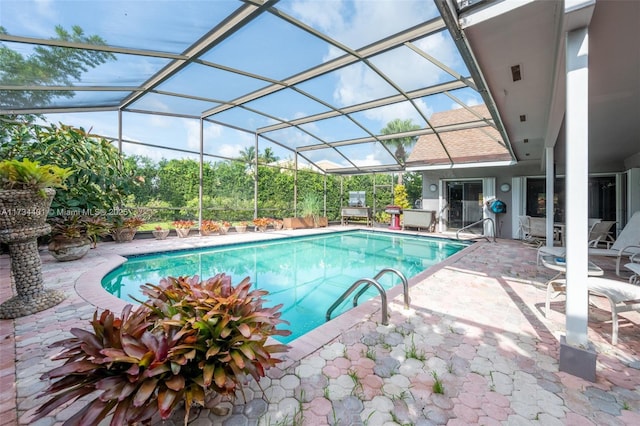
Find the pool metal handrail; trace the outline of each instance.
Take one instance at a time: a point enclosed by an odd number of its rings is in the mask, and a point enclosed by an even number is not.
[[[374,279],[370,278],[363,278],[358,280],[351,285],[348,290],[343,293],[331,306],[327,311],[326,316],[326,321],[329,321],[331,318],[331,314],[335,308],[336,308],[357,288],[363,283],[367,283],[367,288],[372,285],[378,289],[381,298],[382,306],[382,325],[388,325],[387,301],[387,297],[386,292],[379,282]]]
[[[404,274],[398,270],[393,268],[384,268],[378,272],[378,273],[373,279],[377,281],[384,275],[387,273],[392,273],[396,275],[401,279],[403,287],[404,301],[404,308],[409,309],[410,305],[408,285],[408,281]],[[353,306],[356,307],[357,306],[359,297],[363,295],[370,286],[368,285],[360,290],[354,297],[353,302]]]
[[[488,221],[491,223],[493,238],[493,242],[496,242],[496,238],[495,236],[496,232],[495,223],[492,218],[485,218],[480,220],[466,226],[456,231],[456,239],[461,240],[459,233],[464,230],[485,222]],[[468,240],[474,240],[484,238],[491,243],[489,236],[483,234],[473,238],[469,238]],[[483,230],[484,232],[484,225]]]

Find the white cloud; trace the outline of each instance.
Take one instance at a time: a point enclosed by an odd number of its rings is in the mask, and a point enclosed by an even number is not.
[[[199,151],[200,149],[200,123],[196,120],[183,120],[184,126],[186,130],[187,138],[187,147],[192,150]],[[223,127],[217,124],[205,125],[203,131],[204,142],[219,138],[223,132]]]
[[[359,48],[376,40],[381,34],[389,35],[430,18],[435,15],[433,3],[416,0],[398,2],[369,0],[348,2],[340,0],[329,2],[320,2],[312,0],[299,0],[292,5],[294,12],[298,18],[325,32],[331,37],[351,47]],[[333,90],[334,101],[341,106],[352,105],[396,93],[390,86],[371,69],[363,64],[357,64],[336,71],[337,82]],[[389,52],[380,57],[385,73],[399,82],[402,87],[418,88],[435,84],[443,72],[415,53],[409,55],[399,52]],[[445,63],[450,64],[458,58],[454,45],[448,41],[443,34],[438,33],[417,42],[418,47]],[[412,119],[417,123],[424,123],[418,112],[408,103],[403,103],[384,108],[379,108],[365,113],[369,119],[378,120],[381,129],[389,121],[395,118]],[[328,59],[343,54],[340,50],[330,46],[324,59]],[[431,114],[431,110],[421,100],[417,101],[422,111]]]
[[[382,164],[380,160],[376,159],[375,153],[371,153],[362,158],[352,158],[352,160],[356,165],[361,167],[378,165]]]
[[[221,144],[217,150],[219,155],[224,157],[231,158],[237,158],[242,150],[244,150],[245,146],[241,144]]]
[[[313,0],[300,0],[292,3],[291,7],[297,17],[312,26],[324,29],[336,29],[344,26],[343,18],[344,0],[335,0],[330,2]]]
[[[471,106],[475,106],[481,104],[481,103],[478,99],[473,97],[469,97],[468,99],[464,100],[463,101],[465,105],[471,107]],[[454,101],[451,105],[451,109],[459,109],[463,107],[458,103]]]
[[[422,50],[440,61],[450,66],[458,63],[459,55],[455,46],[449,39],[445,37],[446,32],[439,32],[415,42],[415,45]]]
[[[363,112],[368,119],[379,121],[382,124],[381,129],[389,122],[399,117],[412,120],[414,124],[425,125],[424,120],[409,101],[369,110]],[[421,99],[414,100],[414,102],[419,109],[428,117],[431,115],[432,111]]]
[[[237,158],[240,152],[248,146],[252,146],[255,142],[254,136],[251,134],[228,129],[223,126],[213,124],[205,127],[204,142],[204,151],[210,154],[230,158]]]

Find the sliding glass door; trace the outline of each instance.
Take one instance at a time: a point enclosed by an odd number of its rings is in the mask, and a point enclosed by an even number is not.
[[[483,185],[482,180],[475,180],[471,181],[446,181],[446,199],[448,207],[448,230],[456,230],[472,224],[479,221],[483,218]],[[482,225],[480,224],[470,229],[482,232]]]

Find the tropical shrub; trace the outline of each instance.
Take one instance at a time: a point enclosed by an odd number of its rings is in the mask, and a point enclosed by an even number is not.
[[[260,218],[256,218],[252,221],[255,226],[260,227],[267,227],[271,222],[271,218],[261,217]]]
[[[109,215],[123,203],[128,191],[135,183],[132,173],[124,168],[122,159],[117,149],[108,140],[90,134],[83,129],[62,124],[44,126],[23,122],[1,121],[2,131],[0,135],[0,158],[20,160],[26,158],[36,161],[43,165],[54,165],[72,170],[73,174],[68,177],[66,186],[57,191],[51,207],[54,216],[58,212],[79,211],[84,214],[93,214],[100,213]]]
[[[91,331],[74,328],[70,331],[73,337],[56,342],[52,346],[62,348],[62,352],[53,359],[66,360],[64,364],[44,374],[41,378],[54,380],[41,395],[51,398],[36,411],[34,421],[42,418],[64,404],[89,394],[96,394],[86,405],[66,421],[65,425],[97,424],[112,413],[111,426],[149,422],[156,412],[163,419],[168,419],[179,405],[184,403],[186,424],[192,404],[204,405],[207,398],[219,396],[233,400],[251,375],[258,382],[267,370],[282,361],[272,354],[286,352],[287,345],[267,344],[269,336],[290,334],[289,330],[279,330],[275,327],[286,321],[280,319],[280,305],[270,308],[263,307],[263,297],[268,292],[261,290],[252,290],[248,277],[234,287],[229,276],[220,274],[201,282],[195,277],[164,278],[158,285],[148,284],[141,287],[148,300],[135,309],[127,305],[119,318],[109,311],[94,314]]]
[[[172,222],[173,226],[178,229],[189,229],[194,226],[195,222],[191,220],[176,220]]]
[[[405,209],[410,209],[412,206],[408,199],[407,194],[406,187],[403,185],[395,185],[394,190],[394,204],[400,207],[404,210]]]
[[[55,165],[40,165],[39,162],[25,158],[20,161],[15,159],[11,160],[5,160],[0,162],[0,188],[5,189],[30,189],[39,190],[47,187],[56,188],[65,188],[64,181],[70,177],[73,172],[67,168],[62,168]]]
[[[310,217],[317,218],[320,214],[322,203],[322,199],[317,194],[313,193],[307,193],[300,202],[298,207],[302,216],[305,217]]]
[[[211,220],[202,220],[200,228],[201,231],[208,232],[208,233],[212,232],[216,232],[219,230],[220,226],[218,222]]]
[[[111,217],[112,224],[112,228],[117,229],[137,229],[145,223],[143,219],[137,216],[132,216],[128,213],[124,213],[126,214],[115,215]]]
[[[99,238],[108,235],[111,230],[112,226],[103,216],[71,215],[55,216],[49,220],[52,229],[51,233],[53,237],[60,237],[66,239],[89,238],[94,248],[96,246]]]

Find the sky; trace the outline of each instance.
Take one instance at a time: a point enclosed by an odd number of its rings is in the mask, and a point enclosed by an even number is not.
[[[243,3],[235,0],[168,1],[164,0],[93,1],[55,0],[0,0],[0,23],[9,34],[43,38],[53,37],[55,25],[80,25],[87,34],[101,36],[109,45],[179,54]],[[289,88],[246,104],[248,108],[268,113],[275,119],[235,107],[211,118],[252,131],[246,132],[207,122],[204,128],[205,152],[224,157],[237,157],[240,151],[255,143],[254,130],[275,123],[328,111],[326,104],[341,108],[396,94],[396,90],[370,67],[360,62],[297,85],[297,89],[322,101],[317,102]],[[266,12],[200,57],[205,61],[277,80],[286,78],[345,54],[343,50],[311,35]],[[436,17],[439,13],[431,0],[280,0],[276,8],[339,42],[346,49],[359,49],[375,41]],[[184,93],[209,99],[196,101],[155,94],[133,104],[130,108],[196,115],[241,95],[268,85],[267,81],[192,63],[183,72],[158,86],[159,90]],[[394,118],[411,119],[423,128],[427,125],[416,107],[428,118],[433,112],[461,107],[443,94],[430,97],[356,113],[352,115],[367,131],[343,117],[305,125],[304,132],[296,129],[267,133],[268,137],[292,148],[318,143],[316,137],[329,142],[377,134]],[[123,139],[196,151],[200,145],[199,120],[123,112]],[[451,80],[450,76],[407,47],[401,47],[371,58],[370,63],[406,92]],[[79,86],[138,86],[168,63],[168,59],[118,54],[117,59],[84,73]],[[117,112],[48,114],[47,120],[80,126],[106,136],[118,137]],[[448,33],[444,31],[414,42],[417,47],[465,76],[468,72]],[[362,165],[385,164],[391,161],[387,152],[378,144],[366,149],[348,149],[354,163]],[[81,92],[66,103],[110,101],[126,92],[109,92]],[[152,150],[138,145],[124,144],[125,153],[146,155],[156,160],[173,156],[168,150]],[[473,105],[481,102],[480,96],[469,88],[454,93],[464,104]],[[330,149],[311,153],[314,159],[325,158],[347,166],[346,160]],[[260,152],[268,146],[281,158],[291,158],[292,152],[260,138]],[[4,43],[25,54],[29,54],[30,45]]]

